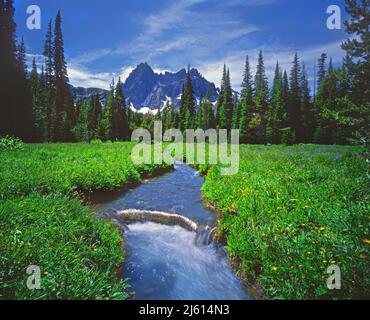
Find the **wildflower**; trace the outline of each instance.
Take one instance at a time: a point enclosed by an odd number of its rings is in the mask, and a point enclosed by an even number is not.
[[[323,260],[323,263],[326,264],[327,262],[327,260]]]
[[[278,269],[278,268],[274,266],[270,269],[273,271],[277,271]]]
[[[331,260],[330,263],[331,264],[335,264],[335,260]]]
[[[48,272],[44,272],[44,275],[47,276],[48,276],[49,273]]]
[[[320,227],[319,229],[320,231],[324,231],[326,229],[324,227]]]
[[[366,244],[370,244],[370,240],[369,239],[365,239],[362,241]]]

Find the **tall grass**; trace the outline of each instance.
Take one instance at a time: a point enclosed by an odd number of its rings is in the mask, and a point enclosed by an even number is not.
[[[127,286],[119,272],[123,265],[124,255],[121,236],[111,223],[97,219],[89,209],[84,206],[81,200],[77,198],[78,191],[89,192],[97,190],[111,190],[140,180],[143,174],[151,174],[165,165],[152,165],[134,166],[130,158],[133,143],[118,143],[82,144],[25,145],[20,148],[4,147],[0,151],[0,299],[127,299]],[[42,273],[41,290],[29,290],[26,285],[28,275],[26,271],[29,265],[38,265]]]
[[[265,298],[288,299],[333,298],[349,298],[370,297],[369,255],[369,182],[367,174],[367,162],[362,149],[350,147],[322,146],[307,145],[290,147],[270,146],[241,146],[240,172],[234,176],[220,176],[220,166],[210,166],[203,189],[205,198],[223,212],[219,223],[220,233],[226,235],[228,252],[240,260],[241,270],[249,277],[257,280],[263,289]],[[339,265],[342,275],[342,290],[331,290],[327,288],[326,280],[329,276],[327,269],[332,264]]]

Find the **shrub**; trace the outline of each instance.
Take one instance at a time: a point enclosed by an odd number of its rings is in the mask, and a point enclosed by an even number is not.
[[[6,136],[4,137],[0,137],[0,151],[3,150],[11,150],[9,151],[16,150],[22,150],[24,145],[22,141],[18,138],[10,137],[11,136]]]

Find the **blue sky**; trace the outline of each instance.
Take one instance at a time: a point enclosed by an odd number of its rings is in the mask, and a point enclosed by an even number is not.
[[[338,65],[344,55],[339,44],[348,37],[343,30],[328,30],[325,23],[329,15],[325,12],[330,4],[342,7],[342,18],[345,20],[344,1],[332,0],[141,0],[73,0],[15,0],[18,37],[24,37],[28,53],[37,57],[41,54],[47,24],[50,19],[54,18],[58,9],[62,11],[66,58],[67,56],[71,84],[89,87],[93,86],[107,88],[112,77],[122,76],[124,80],[136,65],[146,61],[157,71],[176,71],[190,64],[197,69],[209,80],[219,85],[223,64],[227,63],[230,69],[233,87],[238,89],[241,83],[245,57],[248,53],[254,70],[258,51],[264,50],[267,73],[270,79],[278,59],[283,68],[289,69],[294,54],[297,50],[302,60],[306,63],[310,78],[313,78],[313,68],[314,62],[322,52],[327,52]],[[26,7],[34,4],[39,5],[42,13],[42,29],[29,31],[26,26]]]

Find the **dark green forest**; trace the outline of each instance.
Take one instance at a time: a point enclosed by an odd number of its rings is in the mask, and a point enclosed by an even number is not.
[[[224,67],[219,97],[216,104],[211,103],[208,94],[197,108],[193,95],[193,87],[189,72],[183,87],[180,110],[175,109],[169,102],[155,115],[143,115],[133,112],[127,107],[121,81],[112,82],[110,91],[103,100],[98,96],[92,96],[89,101],[73,101],[69,83],[64,47],[61,12],[57,13],[55,20],[49,22],[44,43],[44,63],[40,71],[34,60],[30,71],[26,62],[26,49],[23,39],[17,40],[13,0],[0,0],[0,97],[0,134],[18,137],[27,142],[75,142],[99,139],[103,141],[128,140],[133,129],[140,127],[152,129],[154,120],[162,120],[164,129],[179,128],[183,130],[193,128],[214,129],[239,129],[241,143],[264,144],[287,144],[306,143],[329,144],[366,144],[368,140],[369,107],[370,103],[370,44],[369,27],[370,17],[368,1],[346,0],[346,10],[350,18],[344,24],[350,39],[341,44],[346,53],[341,67],[335,68],[330,57],[324,52],[317,60],[318,68],[315,77],[315,90],[311,90],[305,65],[297,53],[292,59],[291,70],[283,70],[277,61],[273,82],[269,84],[266,75],[263,52],[259,54],[256,74],[252,75],[248,55],[244,67],[244,76],[240,95],[232,91],[229,68]]]

